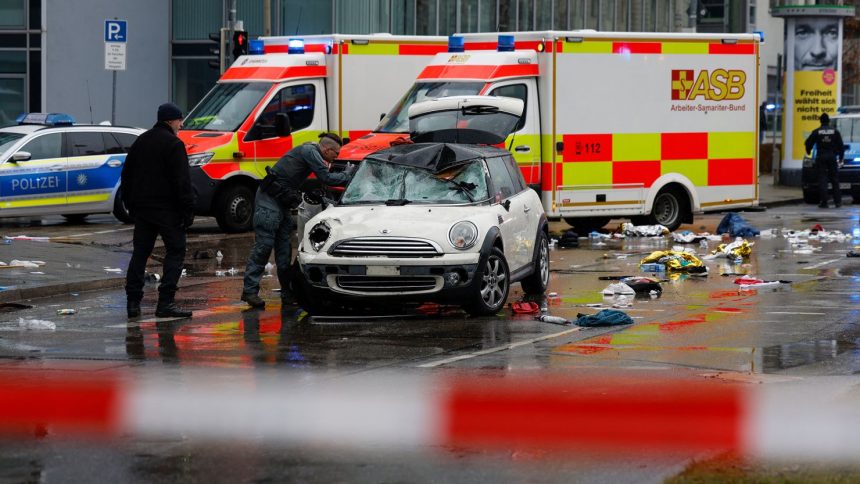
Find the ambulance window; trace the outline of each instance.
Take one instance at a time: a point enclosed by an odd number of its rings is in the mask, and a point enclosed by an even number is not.
[[[19,151],[24,151],[31,154],[31,160],[62,158],[62,137],[61,133],[52,133],[37,137],[24,145]]]
[[[508,97],[519,99],[523,101],[523,113],[518,124],[517,124],[514,131],[519,131],[524,127],[527,110],[527,88],[525,84],[513,84],[511,85],[507,85],[495,88],[489,94],[493,96]]]
[[[494,157],[487,160],[490,177],[492,181],[494,197],[499,201],[506,199],[518,192],[511,177],[503,157]]]
[[[264,108],[256,123],[262,126],[274,126],[276,113],[285,113],[289,116],[291,130],[296,131],[310,126],[313,120],[315,100],[315,87],[311,84],[306,84],[287,87],[279,91]]]
[[[104,155],[106,152],[104,140],[101,133],[97,132],[71,132],[67,133],[69,148],[69,156],[73,157],[82,156],[89,156]]]

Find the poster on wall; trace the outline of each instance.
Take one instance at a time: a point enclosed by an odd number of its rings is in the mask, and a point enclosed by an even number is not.
[[[820,125],[819,118],[822,113],[834,114],[838,106],[840,90],[839,74],[842,54],[842,18],[831,17],[792,17],[786,19],[786,51],[794,54],[787,56],[787,72],[792,78],[790,94],[793,98],[786,103],[792,107],[791,117],[792,133],[792,159],[801,161],[805,154],[804,141],[809,134]]]

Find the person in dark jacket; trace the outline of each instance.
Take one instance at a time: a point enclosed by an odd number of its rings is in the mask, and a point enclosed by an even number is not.
[[[831,127],[828,113],[822,113],[820,117],[821,126],[813,131],[805,141],[805,148],[808,155],[816,146],[815,166],[818,173],[819,181],[820,200],[819,207],[828,208],[827,197],[827,185],[829,180],[832,187],[832,194],[836,208],[841,207],[841,193],[838,176],[838,164],[844,155],[844,144],[840,133],[835,127]]]
[[[158,289],[159,295],[155,315],[159,317],[191,317],[192,313],[179,307],[175,302],[175,296],[186,250],[186,230],[193,223],[195,197],[190,181],[189,165],[185,145],[176,135],[182,124],[182,112],[175,104],[167,103],[159,106],[157,113],[157,123],[149,130],[139,136],[130,149],[121,173],[121,190],[122,200],[135,222],[133,238],[133,253],[128,266],[126,279],[127,313],[129,318],[139,317],[141,311],[140,306],[143,295],[146,262],[152,252],[157,236],[161,236],[166,252],[163,264],[163,275]]]
[[[259,295],[260,279],[274,247],[278,279],[281,286],[281,298],[284,305],[292,303],[289,281],[289,270],[291,262],[291,235],[296,226],[289,210],[297,207],[301,201],[300,188],[312,171],[322,183],[332,186],[343,185],[350,179],[352,164],[342,173],[330,173],[325,162],[331,163],[338,155],[342,141],[336,134],[325,133],[320,136],[319,143],[306,143],[294,148],[278,160],[261,184],[256,193],[253,221],[255,241],[247,263],[241,300],[246,302],[253,308],[265,308],[265,302]]]

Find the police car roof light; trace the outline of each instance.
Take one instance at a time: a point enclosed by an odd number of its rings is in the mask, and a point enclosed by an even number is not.
[[[72,125],[76,122],[73,117],[67,114],[61,113],[23,113],[16,118],[16,123],[19,125],[39,125],[62,126]]]
[[[249,40],[249,46],[248,55],[260,55],[264,54],[264,41],[259,39]]]
[[[455,53],[460,53],[464,52],[464,38],[460,36],[456,36],[452,35],[453,36],[449,36],[448,45],[448,52]]]
[[[288,54],[304,54],[305,52],[304,43],[303,39],[297,38],[290,38],[288,42]]]
[[[515,40],[513,35],[499,35],[498,40],[498,45],[497,50],[500,52],[511,52],[515,50]]]
[[[763,31],[756,31],[753,33],[759,37],[760,43],[764,44],[765,42],[765,36]]]

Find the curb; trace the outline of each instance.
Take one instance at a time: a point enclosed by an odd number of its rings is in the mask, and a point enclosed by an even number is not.
[[[802,196],[797,198],[793,198],[787,199],[777,200],[766,202],[762,202],[760,206],[763,206],[767,208],[779,207],[784,206],[798,204],[803,204],[804,202]]]
[[[69,295],[73,293],[107,289],[112,289],[123,287],[125,283],[125,276],[109,278],[57,284],[11,289],[6,291],[0,292],[0,303],[4,303],[62,295]]]

